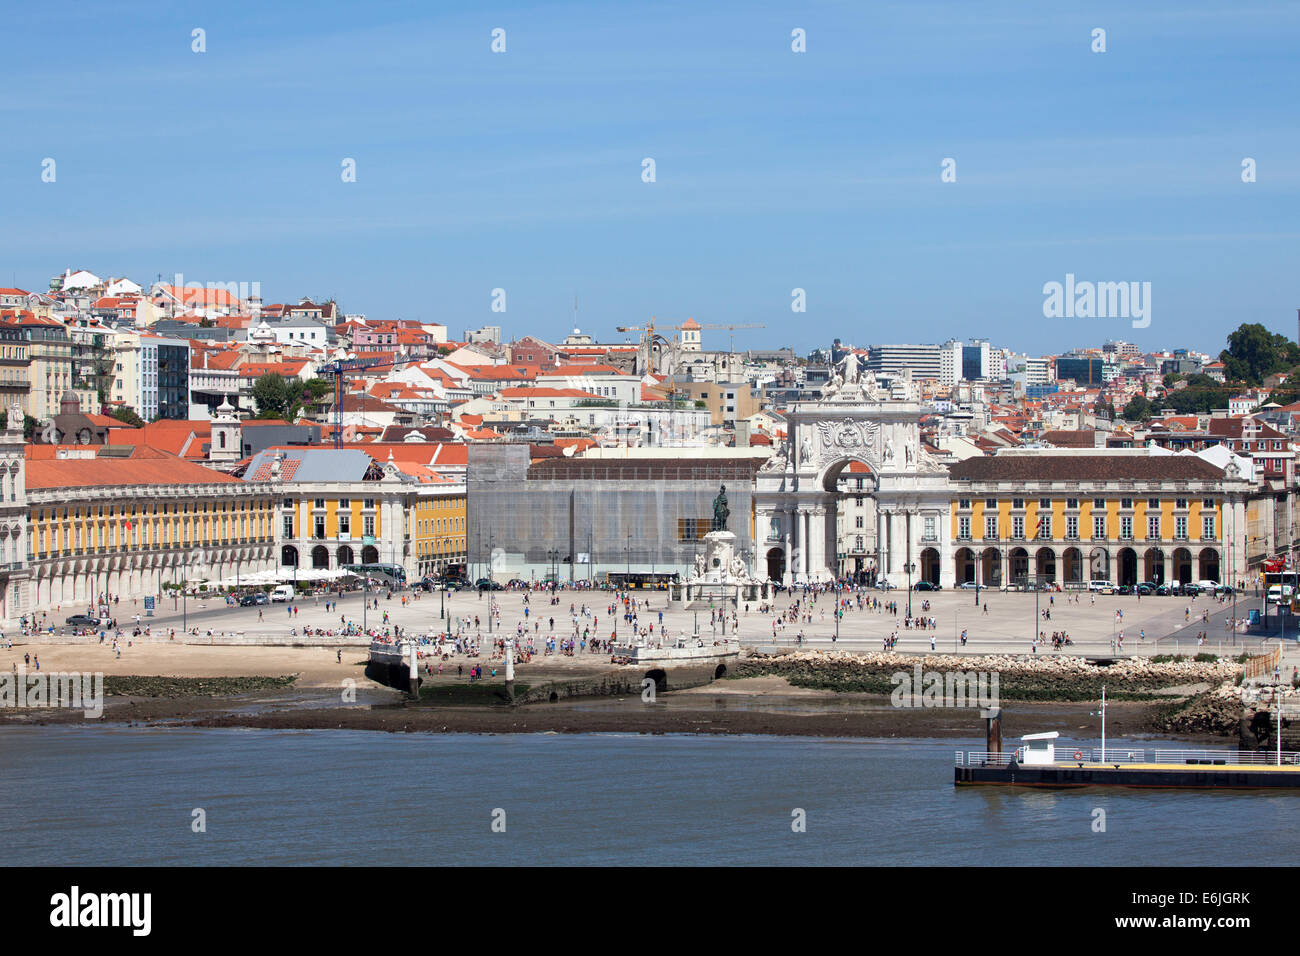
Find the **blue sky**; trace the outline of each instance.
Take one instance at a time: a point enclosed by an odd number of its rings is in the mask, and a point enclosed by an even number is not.
[[[616,341],[615,325],[660,320],[766,324],[735,344],[808,349],[836,337],[862,344],[978,336],[1037,354],[1121,337],[1149,348],[1181,345],[1218,352],[1228,331],[1247,320],[1296,335],[1299,173],[1300,4],[1275,2],[989,3],[904,2],[780,3],[58,3],[10,6],[0,84],[0,283],[39,288],[66,266],[145,280],[181,272],[191,281],[260,281],[267,302],[333,294],[347,312],[445,322],[454,335],[486,323],[557,339],[571,326],[574,293],[583,329]],[[1127,319],[1044,319],[1042,286],[1069,273],[1081,280],[1152,282],[1152,325],[1136,331]],[[1242,158],[1256,159],[1258,182],[1241,182]],[[806,289],[807,313],[790,311],[793,288]],[[491,53],[491,30],[506,29],[506,53]],[[340,181],[343,158],[356,159],[357,182]],[[207,53],[191,52],[192,29],[206,30]],[[807,53],[791,52],[793,28],[806,30]],[[43,158],[56,159],[57,182],[41,182]],[[1106,29],[1107,53],[1090,51],[1095,27]],[[940,182],[940,163],[956,160],[957,182]],[[489,311],[496,287],[506,289],[506,313]],[[644,157],[655,159],[657,182],[641,182]]]

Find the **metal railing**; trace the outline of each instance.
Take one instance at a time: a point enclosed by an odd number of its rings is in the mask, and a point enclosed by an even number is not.
[[[1008,766],[1015,755],[1014,751],[1000,753],[978,752],[968,752],[956,751],[956,765],[976,767],[993,766]]]
[[[1276,751],[1261,752],[1196,750],[1192,749],[1168,750],[1156,749],[1153,753],[1153,762],[1165,764],[1191,764],[1216,765],[1235,764],[1258,765],[1277,765],[1279,756]],[[1300,765],[1300,753],[1283,751],[1280,762],[1284,765]]]
[[[1105,748],[1104,761],[1102,748],[1077,748],[1072,751],[1055,753],[1055,763],[1103,763],[1107,764],[1130,763],[1143,763],[1146,759],[1145,751],[1111,747]],[[1075,758],[1073,753],[1080,753],[1081,757]]]
[[[1101,748],[1063,748],[1054,752],[1053,766],[1085,764],[1128,764],[1151,763],[1177,765],[1229,766],[1234,765],[1268,766],[1278,764],[1278,754],[1274,751],[1261,751],[1257,752],[1189,749],[1157,749],[1150,751],[1107,746],[1104,761]],[[1024,766],[1024,749],[1019,748],[1000,753],[955,751],[956,766],[985,767],[1007,767],[1013,759]],[[1300,752],[1282,751],[1280,763],[1285,766],[1300,766]]]

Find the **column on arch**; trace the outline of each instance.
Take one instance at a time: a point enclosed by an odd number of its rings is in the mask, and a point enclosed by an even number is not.
[[[782,528],[785,558],[782,583],[789,587],[793,582],[793,530],[795,514],[789,510],[784,510],[782,514]]]

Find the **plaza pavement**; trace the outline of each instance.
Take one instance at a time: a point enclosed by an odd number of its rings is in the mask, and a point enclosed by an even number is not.
[[[912,615],[935,618],[934,631],[904,628],[908,592],[868,590],[861,596],[900,603],[899,614],[857,608],[857,592],[836,633],[833,596],[783,592],[765,613],[758,602],[742,603],[738,616],[741,644],[760,650],[796,647],[802,630],[804,647],[870,652],[882,649],[883,638],[897,631],[899,651],[930,652],[933,633],[935,652],[974,654],[1031,653],[1035,628],[1048,636],[1035,653],[1093,654],[1238,653],[1235,648],[1258,648],[1267,634],[1234,635],[1226,626],[1234,605],[1214,597],[1144,597],[1064,592],[1038,595],[1038,611],[1050,610],[1050,621],[1036,616],[1034,593],[982,591],[959,590],[912,593]],[[327,614],[323,603],[334,595],[299,597],[296,617],[290,618],[284,603],[245,608],[226,606],[223,600],[189,599],[184,619],[203,639],[212,630],[214,644],[230,633],[252,642],[261,636],[285,639],[293,627],[301,636],[304,628],[340,629],[343,621],[362,623],[362,596],[358,591],[341,598],[338,610]],[[529,592],[528,631],[540,646],[546,637],[567,638],[574,633],[568,608],[587,605],[595,619],[580,616],[579,630],[589,628],[591,637],[608,638],[615,628],[607,611],[613,592],[560,590],[558,606],[550,604],[547,592]],[[399,593],[371,592],[380,607],[365,612],[369,629],[383,629],[383,614],[413,636],[442,632],[445,625],[440,618],[441,593],[408,592],[405,607]],[[515,634],[517,623],[525,620],[522,592],[504,591],[488,593],[452,591],[446,600],[449,620],[480,618],[468,631],[489,638],[487,610],[492,599],[500,606],[500,625],[490,632]],[[667,591],[631,592],[642,603],[640,625],[654,624],[658,635],[660,611],[671,638],[698,629],[706,639],[721,638],[725,629],[704,610],[666,609]],[[151,641],[164,640],[169,629],[182,632],[181,604],[166,598],[153,618],[144,618],[143,601],[121,601],[114,608],[120,628],[129,637],[137,612],[152,629]],[[772,620],[797,599],[811,603],[812,622],[788,622],[773,640]],[[47,611],[57,639],[65,618],[86,608],[65,606]],[[1243,595],[1235,603],[1239,619],[1262,604],[1259,597]],[[1052,652],[1050,634],[1064,630],[1075,643],[1059,652]],[[1197,647],[1196,634],[1208,633],[1207,647]],[[1125,633],[1122,652],[1113,641],[1120,629]],[[966,647],[959,646],[961,629],[969,631]],[[619,619],[618,636],[627,637],[627,626]],[[1291,621],[1287,638],[1297,636]],[[344,643],[365,643],[355,636]],[[724,633],[734,636],[730,622]]]

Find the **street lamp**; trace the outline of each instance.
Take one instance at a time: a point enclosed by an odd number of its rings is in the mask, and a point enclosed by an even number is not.
[[[908,576],[908,598],[907,615],[910,620],[912,614],[912,594],[911,575],[916,570],[916,566],[914,562],[906,562],[904,566]]]

